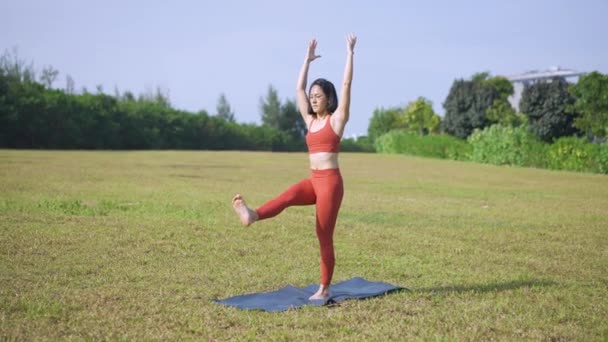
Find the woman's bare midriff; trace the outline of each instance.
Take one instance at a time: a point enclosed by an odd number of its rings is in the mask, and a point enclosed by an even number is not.
[[[321,152],[317,153],[309,154],[310,166],[311,169],[316,170],[334,169],[339,168],[338,159],[338,153],[326,152]]]

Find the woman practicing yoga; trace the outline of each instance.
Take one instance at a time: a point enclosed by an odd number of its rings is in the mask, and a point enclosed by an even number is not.
[[[315,54],[317,43],[314,39],[309,42],[306,57],[300,71],[297,83],[297,105],[308,130],[306,137],[309,154],[311,176],[288,188],[285,192],[254,210],[247,206],[242,196],[238,193],[232,200],[232,204],[243,225],[248,226],[254,222],[276,216],[289,206],[316,204],[316,232],[320,245],[321,267],[321,276],[319,290],[308,299],[315,300],[329,298],[330,286],[335,262],[333,240],[333,233],[344,192],[342,179],[338,162],[340,140],[349,117],[350,98],[353,68],[353,57],[356,38],[353,34],[347,36],[347,55],[340,104],[333,84],[325,79],[318,79],[313,82],[307,96],[306,90],[309,64],[320,56]]]

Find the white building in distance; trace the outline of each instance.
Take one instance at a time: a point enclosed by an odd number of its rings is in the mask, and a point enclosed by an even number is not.
[[[512,107],[519,113],[519,103],[521,99],[521,95],[525,86],[539,81],[550,80],[555,77],[571,78],[575,77],[577,78],[581,75],[585,74],[585,72],[580,72],[570,69],[563,69],[558,66],[543,71],[535,70],[522,73],[522,74],[510,76],[505,77],[513,84],[514,90],[514,94],[508,99]]]

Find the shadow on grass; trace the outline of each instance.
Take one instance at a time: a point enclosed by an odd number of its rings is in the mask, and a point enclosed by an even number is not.
[[[556,282],[548,280],[519,280],[500,283],[493,283],[477,285],[450,285],[437,287],[416,289],[412,289],[412,292],[419,292],[436,294],[453,293],[473,292],[478,293],[496,292],[514,290],[524,288],[547,287],[556,285]]]

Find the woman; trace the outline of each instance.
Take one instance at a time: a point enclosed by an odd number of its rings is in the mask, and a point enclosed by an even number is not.
[[[341,92],[341,100],[339,104],[335,89],[332,83],[324,79],[316,79],[311,86],[308,97],[306,90],[309,64],[320,56],[315,54],[317,43],[314,39],[309,42],[306,57],[299,74],[297,85],[297,106],[309,130],[306,137],[309,153],[311,176],[292,186],[279,196],[267,202],[256,210],[249,208],[241,195],[237,194],[231,202],[243,225],[248,226],[254,222],[276,216],[287,207],[297,205],[316,205],[316,233],[320,244],[321,264],[321,279],[318,291],[308,299],[313,300],[327,299],[330,294],[330,286],[335,263],[333,240],[333,233],[344,191],[342,178],[339,170],[338,157],[340,140],[349,117],[350,98],[353,68],[353,57],[356,38],[353,34],[347,36],[347,53],[343,84]]]

